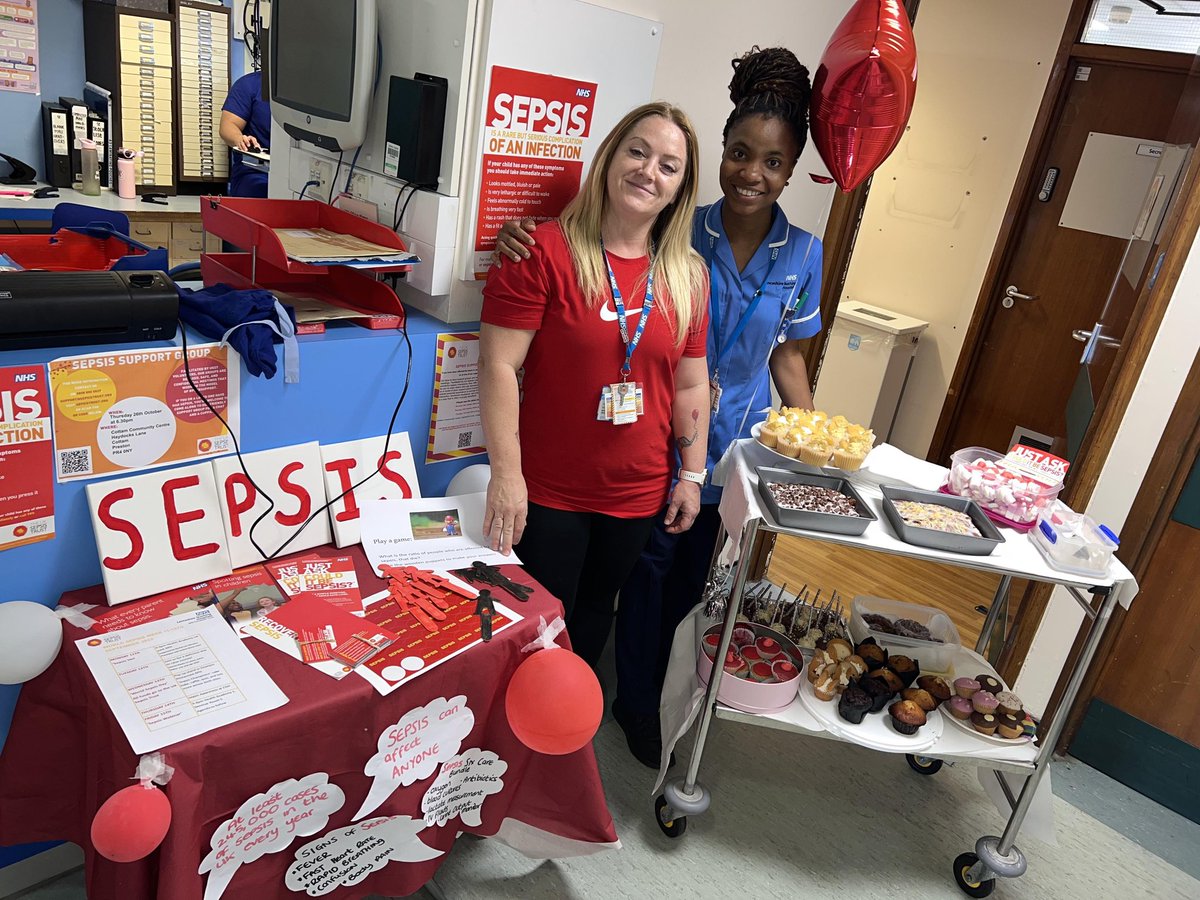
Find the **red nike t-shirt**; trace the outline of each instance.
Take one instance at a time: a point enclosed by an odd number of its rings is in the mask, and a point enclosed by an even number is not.
[[[598,512],[626,519],[655,515],[666,503],[674,459],[671,418],[677,365],[682,357],[706,356],[707,311],[694,322],[684,343],[676,346],[674,317],[657,299],[632,360],[630,379],[643,385],[644,414],[633,424],[619,425],[596,419],[602,387],[619,381],[625,350],[611,293],[603,304],[589,305],[578,288],[570,253],[557,221],[539,225],[529,260],[492,267],[483,294],[482,321],[492,325],[536,332],[525,360],[519,423],[523,471],[531,502],[560,510]],[[633,337],[641,315],[648,258],[626,259],[608,254],[626,308],[628,333]]]

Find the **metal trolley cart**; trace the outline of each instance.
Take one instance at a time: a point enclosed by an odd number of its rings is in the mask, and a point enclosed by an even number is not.
[[[946,760],[967,762],[993,769],[1011,809],[1001,836],[980,836],[973,851],[960,854],[952,864],[957,885],[970,896],[985,897],[993,891],[996,877],[1017,878],[1026,871],[1026,859],[1015,843],[1041,778],[1047,771],[1068,712],[1117,602],[1127,607],[1138,589],[1128,570],[1114,557],[1104,578],[1090,582],[1049,567],[1027,535],[1006,529],[1004,542],[989,556],[970,556],[919,547],[900,541],[883,521],[881,492],[877,487],[856,485],[861,497],[877,516],[860,537],[781,527],[757,497],[754,456],[760,450],[750,441],[736,447],[721,507],[723,523],[717,546],[718,555],[727,535],[734,537],[738,560],[751,560],[766,534],[785,534],[809,540],[827,541],[881,553],[905,556],[998,574],[1002,578],[974,653],[962,650],[983,665],[981,653],[988,644],[1013,577],[1063,585],[1087,614],[1084,648],[1068,678],[1065,694],[1054,716],[1040,724],[1037,741],[1005,745],[957,727],[946,727],[926,748],[907,754],[910,767],[923,774],[934,775]],[[785,710],[759,715],[740,711],[717,700],[724,669],[715,664],[700,707],[694,750],[685,775],[667,781],[655,805],[657,823],[666,836],[677,837],[685,832],[687,817],[704,813],[711,803],[711,794],[698,779],[706,741],[714,719],[724,719],[801,734],[879,747],[856,739],[850,729],[833,729],[810,711],[798,696]],[[723,660],[731,642],[747,580],[747,566],[735,565],[716,660]],[[1027,775],[1023,786],[1015,792],[1005,774]],[[904,748],[883,751],[902,753]]]

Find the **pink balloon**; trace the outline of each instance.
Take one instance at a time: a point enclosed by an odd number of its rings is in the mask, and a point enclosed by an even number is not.
[[[814,80],[810,112],[811,131],[815,146],[842,191],[851,191],[868,178],[895,148],[903,135],[915,97],[917,66],[915,39],[906,13],[899,0],[858,0],[845,16],[828,43]]]
[[[538,650],[521,663],[511,677],[506,694],[505,708],[510,727],[521,742],[534,751],[550,755],[560,755],[573,752],[585,746],[597,732],[603,713],[603,698],[600,685],[592,669],[576,653],[560,648]]]
[[[136,784],[114,793],[97,811],[91,827],[91,839],[97,853],[113,862],[131,862],[142,858],[153,852],[163,840],[171,824],[172,812],[170,803],[164,792],[152,786],[147,788]]]

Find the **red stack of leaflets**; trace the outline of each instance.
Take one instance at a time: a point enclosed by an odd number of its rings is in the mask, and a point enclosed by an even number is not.
[[[349,612],[362,613],[363,609],[361,593],[352,557],[346,556],[332,558],[311,555],[287,561],[267,563],[267,568],[285,594],[292,598],[304,595],[316,596],[327,603]]]

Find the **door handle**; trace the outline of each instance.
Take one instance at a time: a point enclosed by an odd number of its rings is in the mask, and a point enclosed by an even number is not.
[[[1039,299],[1039,295],[1034,295],[1022,293],[1016,285],[1010,285],[1005,288],[1004,296],[1001,301],[1003,308],[1012,308],[1016,300],[1031,301]]]
[[[1076,340],[1085,344],[1092,340],[1094,332],[1087,330],[1072,330],[1072,337]],[[1111,347],[1115,347],[1120,346],[1120,341],[1114,338],[1102,334],[1096,338],[1096,343]]]

